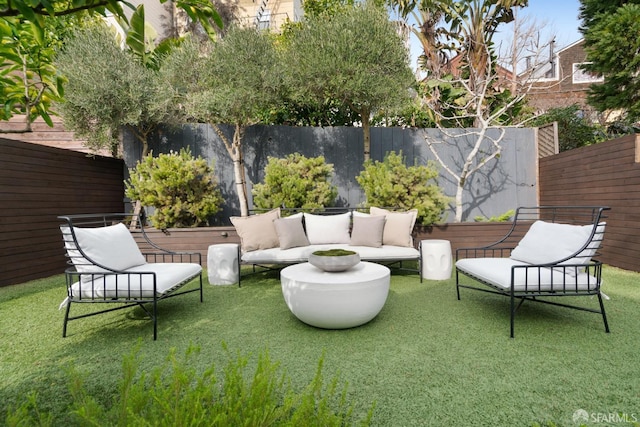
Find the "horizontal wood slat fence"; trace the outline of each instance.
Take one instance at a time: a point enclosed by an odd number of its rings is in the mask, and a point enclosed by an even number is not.
[[[609,211],[601,260],[607,264],[633,271],[640,271],[640,135],[629,135],[614,140],[563,152],[557,155],[539,159],[539,174],[540,204],[545,205],[567,204],[572,205],[604,205],[612,207]]]
[[[62,273],[66,265],[58,215],[78,213],[120,212],[124,209],[123,161],[100,156],[90,157],[83,153],[1,138],[0,140],[0,287]]]
[[[0,160],[0,287],[62,273],[66,265],[57,216],[63,214],[111,212],[122,212],[124,208],[123,161],[102,157],[88,157],[81,153],[10,140],[0,139],[2,154]],[[540,205],[610,205],[602,261],[613,266],[640,272],[640,138],[633,135],[539,159]],[[427,239],[445,239],[451,241],[452,249],[491,243],[504,235],[509,227],[507,223],[464,223],[417,228],[413,236],[416,241]],[[205,265],[208,246],[212,244],[240,242],[234,227],[214,227],[216,228],[171,229],[166,232],[150,230],[151,237],[162,246],[178,250],[194,250],[202,252]]]

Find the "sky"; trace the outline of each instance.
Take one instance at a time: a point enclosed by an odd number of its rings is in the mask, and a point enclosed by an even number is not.
[[[556,37],[556,48],[561,49],[579,40],[582,36],[578,29],[580,22],[578,17],[580,5],[580,0],[529,0],[528,7],[520,9],[519,13],[521,17],[528,16],[539,24],[546,23],[541,29],[541,39],[548,39],[553,33]],[[411,50],[412,68],[416,68],[417,58],[420,54],[420,46],[418,42],[414,40],[411,43]],[[507,27],[501,27],[503,34],[507,35],[509,31]]]

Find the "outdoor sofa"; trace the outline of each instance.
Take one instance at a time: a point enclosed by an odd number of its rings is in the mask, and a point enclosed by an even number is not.
[[[140,306],[153,322],[153,339],[157,340],[157,305],[161,300],[192,292],[200,292],[200,303],[203,297],[201,253],[177,252],[161,249],[150,240],[144,230],[145,220],[144,215],[120,214],[85,214],[60,216],[64,223],[60,226],[69,266],[65,271],[67,296],[61,305],[65,310],[63,337],[67,335],[67,326],[69,321],[134,306]],[[71,308],[77,304],[102,304],[100,309],[71,316]],[[153,250],[146,253],[141,252],[130,229],[135,229],[136,236]],[[184,290],[183,286],[194,280],[200,285]]]
[[[602,284],[602,262],[596,259],[605,231],[605,212],[610,208],[595,206],[543,206],[539,207],[522,207],[517,209],[512,226],[507,234],[497,242],[483,247],[457,249],[455,267],[457,297],[460,301],[460,289],[464,288],[494,293],[506,296],[510,299],[510,337],[514,338],[514,322],[516,311],[526,301],[533,301],[601,314],[606,333],[609,329],[603,301]],[[578,306],[572,298],[570,304],[563,303],[567,298],[580,296],[597,297],[598,307]],[[474,280],[465,282],[463,276]]]
[[[231,220],[241,240],[240,251],[238,258],[239,270],[241,265],[251,265],[253,272],[307,262],[310,254],[315,251],[339,248],[357,252],[362,260],[384,264],[396,268],[419,272],[422,258],[421,250],[417,249],[412,236],[417,214],[416,209],[402,212],[373,207],[367,213],[345,207],[340,213],[336,213],[336,209],[328,209],[315,213],[298,212],[278,208],[265,213],[251,215],[246,217],[232,217]],[[404,261],[417,261],[417,268],[403,266]]]

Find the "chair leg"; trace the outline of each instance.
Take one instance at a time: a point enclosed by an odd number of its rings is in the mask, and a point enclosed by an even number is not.
[[[609,333],[610,331],[606,315],[602,297],[602,295],[599,291],[598,296],[598,298],[601,312],[605,328],[606,333]]]
[[[153,309],[152,313],[153,321],[153,338],[155,342],[157,339],[157,299],[158,298],[154,297],[153,302]]]
[[[456,279],[456,283],[457,299],[460,300],[459,280],[459,273],[457,269],[456,270],[455,275]]]
[[[63,325],[63,335],[62,333],[63,338],[66,337],[68,320],[70,311],[71,303],[72,305],[70,298],[68,302],[67,301],[67,306],[65,310],[65,315]]]
[[[515,303],[515,299],[513,293],[512,293],[510,297],[510,338],[514,339],[514,332],[515,314],[516,310]]]

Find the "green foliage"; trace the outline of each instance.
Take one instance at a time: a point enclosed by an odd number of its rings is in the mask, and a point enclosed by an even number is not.
[[[78,371],[71,370],[70,388],[72,400],[68,410],[74,414],[78,425],[149,426],[296,426],[300,425],[317,426],[342,426],[353,424],[352,407],[346,400],[347,384],[340,391],[337,376],[325,385],[322,377],[323,357],[319,360],[315,376],[305,390],[299,393],[293,390],[284,374],[280,374],[279,365],[271,360],[266,350],[259,354],[253,376],[247,375],[249,359],[243,355],[230,356],[228,363],[219,374],[214,363],[201,372],[193,368],[195,358],[200,352],[199,348],[190,345],[182,359],[177,358],[175,348],[171,349],[164,364],[148,372],[140,372],[137,350],[124,357],[122,365],[123,373],[118,392],[111,406],[100,403],[105,399],[90,394],[85,386],[83,377]],[[8,415],[7,420],[9,426],[30,425],[54,425],[55,420],[48,414],[39,410],[35,396],[30,396],[22,405]],[[360,421],[360,425],[369,425],[373,412],[373,405],[365,419]]]
[[[158,72],[148,67],[131,50],[124,50],[119,46],[113,33],[104,25],[96,25],[78,31],[66,42],[64,48],[57,57],[56,64],[59,70],[68,80],[66,87],[65,101],[58,106],[67,126],[74,131],[79,137],[87,139],[87,145],[96,150],[106,148],[117,154],[120,128],[125,127],[129,129],[143,146],[143,156],[146,155],[148,135],[160,125],[172,125],[179,117],[168,86]]]
[[[358,254],[354,251],[347,250],[343,249],[341,249],[335,248],[337,249],[321,250],[313,252],[313,255],[322,256],[348,256]]]
[[[228,123],[245,126],[258,123],[261,119],[260,114],[265,110],[277,104],[281,90],[281,70],[278,54],[275,48],[274,41],[268,33],[252,28],[232,27],[221,40],[209,46],[210,54],[195,58],[192,64],[198,70],[197,74],[188,74],[194,78],[190,83],[187,104],[191,115],[199,119],[213,123]]]
[[[27,118],[26,130],[30,130],[30,124],[38,117],[42,117],[45,122],[51,126],[50,110],[52,102],[59,101],[63,94],[63,87],[64,79],[58,74],[53,64],[55,50],[69,31],[78,22],[72,18],[47,17],[43,19],[42,33],[34,34],[32,23],[13,18],[0,19],[0,27],[5,27],[5,31],[0,31],[0,104],[0,120],[9,120],[14,114],[25,114]]]
[[[616,8],[609,7],[607,13],[594,16],[588,16],[583,13],[583,17],[588,24],[583,30],[585,38],[585,50],[587,54],[587,62],[584,69],[597,75],[602,75],[606,78],[603,83],[590,85],[588,102],[600,111],[623,109],[631,120],[638,120],[640,116],[640,81],[637,76],[640,68],[640,57],[637,53],[640,49],[640,5],[635,2],[615,2],[622,5]]]
[[[369,154],[370,136],[369,115],[383,109],[389,111],[402,108],[408,99],[408,91],[415,81],[413,74],[408,65],[408,54],[394,24],[390,22],[387,10],[368,2],[351,7],[344,6],[341,12],[329,19],[322,15],[311,17],[300,29],[293,31],[287,44],[285,68],[292,99],[305,101],[310,99],[321,104],[329,99],[339,100],[360,115],[364,137],[365,157]]]
[[[571,106],[559,108],[553,108],[531,121],[531,126],[538,126],[554,122],[558,122],[559,151],[564,151],[584,146],[591,145],[606,139],[606,135],[601,126],[592,123],[584,117],[580,116],[580,106],[576,104]]]
[[[493,216],[489,218],[481,216],[477,216],[473,219],[477,222],[507,222],[512,218],[515,213],[515,210],[511,209],[502,214],[495,216]]]
[[[61,40],[66,33],[65,24],[75,20],[75,25],[87,19],[87,16],[105,15],[109,12],[123,23],[128,22],[122,5],[132,5],[116,0],[75,0],[71,2],[64,0],[14,0],[0,2],[0,101],[0,120],[7,120],[15,114],[27,114],[27,131],[35,118],[42,117],[46,123],[52,126],[50,116],[53,102],[59,102],[63,94],[62,87],[64,78],[57,73],[53,61],[55,44]],[[185,12],[192,21],[200,23],[209,34],[214,34],[214,25],[222,26],[221,19],[209,0],[178,0],[174,5]],[[83,70],[90,79],[92,70]],[[159,0],[163,3],[167,0]]]
[[[447,206],[448,199],[436,184],[427,184],[431,180],[435,180],[438,176],[438,170],[431,164],[424,166],[415,166],[407,167],[403,160],[402,153],[389,152],[382,162],[374,161],[365,161],[364,170],[355,178],[364,191],[367,205],[398,208],[406,210],[411,209],[418,209],[417,222],[426,225],[434,224],[440,221]]]
[[[202,157],[194,158],[189,150],[184,148],[178,153],[172,152],[154,157],[150,154],[137,163],[135,168],[129,170],[130,177],[126,182],[126,196],[133,200],[139,200],[143,206],[153,206],[155,210],[150,218],[156,228],[163,229],[174,227],[192,227],[207,224],[208,217],[218,212],[223,201],[213,170]]]
[[[333,164],[326,164],[324,156],[308,158],[298,153],[293,153],[284,158],[269,157],[265,170],[264,183],[254,185],[252,191],[254,204],[257,208],[268,209],[277,207],[298,208],[308,210],[318,209],[332,205],[337,195],[337,188],[329,182],[333,174]]]

